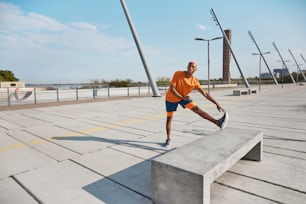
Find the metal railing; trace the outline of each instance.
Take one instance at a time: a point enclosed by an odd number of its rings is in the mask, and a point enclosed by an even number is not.
[[[25,104],[35,104],[49,102],[72,101],[88,99],[97,99],[117,97],[142,96],[148,95],[152,95],[150,86],[139,86],[137,87],[132,87],[114,88],[110,87],[102,88],[87,88],[89,89],[77,88],[69,89],[53,88],[49,89],[36,87],[32,88],[0,88],[0,106],[9,106]],[[165,93],[168,87],[159,87],[160,91]]]

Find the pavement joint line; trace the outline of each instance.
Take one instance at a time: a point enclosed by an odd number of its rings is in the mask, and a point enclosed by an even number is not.
[[[156,114],[158,115],[148,116],[144,117],[116,123],[117,124],[111,124],[104,126],[98,126],[93,128],[77,131],[70,130],[71,132],[61,135],[44,138],[35,134],[32,134],[32,133],[25,130],[24,131],[37,137],[41,139],[40,140],[38,139],[32,140],[30,143],[34,145],[39,145],[43,144],[48,141],[53,143],[64,148],[74,152],[80,155],[82,155],[81,153],[77,152],[59,144],[54,142],[56,140],[60,138],[65,138],[82,135],[86,135],[90,133],[112,129],[116,129],[120,127],[128,127],[129,125],[136,124],[144,122],[158,119],[165,115],[166,114]],[[25,147],[31,145],[28,145],[22,141],[21,142],[23,143],[16,143],[11,145],[5,146],[0,147],[0,153],[6,152],[7,151]],[[60,126],[54,125],[58,127],[69,130],[69,129]],[[19,139],[12,136],[12,135],[8,135],[18,140],[19,142]]]
[[[7,133],[7,135],[21,142],[22,143],[16,143],[18,148],[22,148],[27,147],[34,149],[34,150],[39,152],[47,156],[48,157],[53,159],[57,161],[58,162],[62,161],[60,160],[59,160],[43,151],[40,150],[35,147],[41,144],[44,144],[46,139],[38,136],[27,131],[28,130],[23,130],[23,131],[32,135],[36,137],[38,137],[38,139],[32,140],[29,145],[28,143],[23,141],[18,138],[17,138],[9,133]],[[77,155],[82,155],[81,153],[77,152],[59,144],[55,143],[52,142],[52,144],[56,145],[73,152],[79,154]],[[39,142],[34,142],[38,140],[42,140]],[[30,145],[31,143],[33,145]],[[6,149],[9,150],[11,149]],[[0,152],[1,154],[1,150]]]
[[[63,135],[57,136],[59,137],[63,137],[76,136],[80,134],[85,134],[92,133],[100,131],[112,129],[116,129],[119,127],[128,127],[129,125],[142,123],[143,122],[149,121],[161,118],[161,116],[164,116],[164,114],[159,114],[157,115],[149,116],[141,118],[134,119],[121,122],[113,123],[115,124],[109,123],[109,125],[98,126],[96,127],[78,131],[72,131]]]
[[[38,120],[44,122],[50,123],[51,121],[46,120],[41,118],[38,118],[34,116],[27,115],[26,113],[22,113],[21,115],[28,118]]]
[[[33,140],[29,142],[29,143],[33,145],[33,146],[30,145],[23,141],[22,141],[14,136],[8,133],[8,135],[14,138],[19,141],[20,141],[26,146],[28,146],[35,149],[36,150],[48,156],[49,157],[53,158],[54,160],[58,161],[57,159],[49,155],[44,152],[40,151],[40,150],[35,148],[35,146],[42,145],[40,144],[45,144],[47,142],[51,142],[53,144],[70,151],[75,153],[79,155],[83,155],[83,154],[72,149],[66,147],[62,145],[55,142],[53,141],[56,139],[49,138],[45,138],[30,132],[26,130],[22,130],[25,132],[29,134],[35,136],[33,137],[38,137],[38,139]],[[41,142],[34,142],[38,140],[41,140]]]
[[[114,179],[111,178],[111,176],[107,176],[102,174],[101,173],[96,171],[93,169],[91,169],[91,168],[84,165],[72,159],[70,159],[68,160],[84,168],[89,170],[90,171],[103,177],[103,179],[107,179],[114,183],[127,189],[133,192],[150,200],[152,199],[149,196],[145,195],[142,193],[137,191],[130,187],[119,182]],[[147,161],[145,160],[141,161],[143,162]]]
[[[296,139],[285,138],[276,136],[268,135],[264,136],[267,138],[265,139],[278,140],[292,141],[297,142],[306,142],[306,140]]]
[[[3,128],[5,130],[9,130],[9,129],[1,125],[0,124],[0,128]]]
[[[114,150],[118,152],[126,154],[130,156],[131,156],[144,160],[151,160],[158,156],[155,156],[154,157],[147,159],[145,158],[132,153],[129,153],[118,149],[112,148],[117,146],[120,145],[118,146],[123,146],[127,143],[120,143],[122,144],[118,144],[113,146],[108,147],[109,149]],[[154,150],[149,149],[148,150],[158,153],[163,154],[163,153],[153,149]],[[136,145],[133,146],[138,147],[139,147],[139,148],[147,150],[146,148],[143,148]]]
[[[306,159],[292,156],[278,153],[266,151],[267,150],[263,151],[263,152],[274,155],[281,156],[289,158],[298,159],[299,160],[306,161]]]
[[[245,177],[256,180],[270,184],[275,186],[282,187],[282,188],[291,190],[299,193],[306,194],[306,192],[304,191],[302,191],[298,189],[293,188],[283,185],[275,183],[262,179],[254,177],[240,173],[229,170],[226,172],[230,173]]]
[[[17,184],[31,196],[38,204],[43,204],[43,202],[38,198],[25,186],[14,176],[10,176]]]
[[[301,151],[293,149],[286,148],[280,147],[269,145],[263,145],[265,146],[278,149],[286,150],[294,152],[302,153],[306,153],[305,151]]]
[[[138,139],[144,137],[148,136],[141,133],[139,133],[127,130],[128,129],[110,129],[114,131],[121,132],[122,134],[122,132],[131,134],[139,136]],[[133,130],[138,130],[145,131],[149,133],[157,133],[154,131],[144,130],[139,128],[127,127],[126,128]],[[121,125],[120,127],[122,127]]]
[[[264,196],[259,195],[255,193],[250,192],[237,187],[234,187],[230,185],[220,182],[216,181],[213,182],[217,184],[218,184],[222,186],[223,186],[239,191],[252,195],[258,197],[262,198],[266,200],[280,204],[285,204],[285,203],[274,200]]]

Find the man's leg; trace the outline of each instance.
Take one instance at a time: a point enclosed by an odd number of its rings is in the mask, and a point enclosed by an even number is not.
[[[170,145],[171,126],[171,124],[174,112],[177,110],[178,103],[174,103],[166,101],[166,110],[167,114],[166,127],[167,138],[165,143],[164,146],[169,147]]]
[[[214,118],[204,111],[199,108],[198,106],[193,106],[195,107],[191,108],[192,111],[196,113],[204,119],[208,120],[215,124],[219,127],[220,127],[220,124],[218,120]]]
[[[171,138],[170,140],[171,130],[171,124],[173,116],[173,112],[167,112],[167,116],[166,125],[167,138],[165,143],[164,146],[168,147],[170,146],[170,142]]]
[[[173,116],[171,115],[172,116],[167,116],[166,125],[167,139],[171,140],[170,139],[171,129],[171,124]]]
[[[227,112],[224,113],[223,117],[219,118],[221,119],[216,119],[214,118],[210,115],[198,107],[193,101],[189,101],[188,103],[182,104],[181,104],[182,106],[187,108],[191,110],[196,113],[204,119],[205,119],[213,123],[222,129],[224,129],[226,127],[229,117]]]

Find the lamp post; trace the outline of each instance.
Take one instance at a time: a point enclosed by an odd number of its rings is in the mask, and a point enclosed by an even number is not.
[[[208,49],[208,92],[210,95],[210,41],[221,39],[223,38],[221,37],[214,37],[216,38],[209,39],[199,38],[195,38],[195,40],[200,41],[207,41]]]
[[[252,55],[259,55],[259,93],[261,90],[261,54],[263,55],[272,53],[270,52],[265,52],[263,53],[259,54],[261,53],[252,53]]]
[[[291,60],[287,60],[281,61],[283,60],[278,60],[278,62],[282,62],[282,87],[283,89],[284,79],[284,73],[285,63],[290,61]]]

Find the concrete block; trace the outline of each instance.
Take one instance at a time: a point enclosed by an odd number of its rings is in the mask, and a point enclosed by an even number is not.
[[[256,94],[257,92],[257,90],[252,88],[253,89],[249,89],[249,94]]]
[[[233,94],[234,96],[247,95],[249,94],[249,90],[239,89],[237,90],[233,90]]]
[[[261,131],[230,128],[213,133],[196,141],[174,150],[157,158],[152,161],[152,199],[155,204],[182,204],[189,203],[210,204],[210,187],[212,182],[220,176],[238,161],[242,158],[260,161],[262,157],[262,143],[263,135]]]

